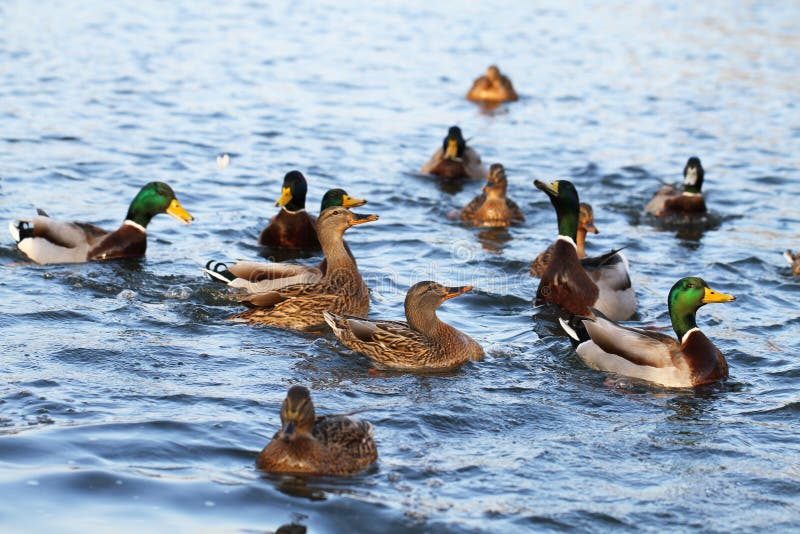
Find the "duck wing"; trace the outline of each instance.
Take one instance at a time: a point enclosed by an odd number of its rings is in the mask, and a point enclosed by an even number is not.
[[[438,164],[443,160],[444,154],[444,150],[440,147],[422,167],[420,172],[426,174],[433,174],[433,171]]]
[[[288,286],[299,284],[313,284],[319,282],[322,278],[322,271],[317,267],[283,263],[260,262],[250,261],[240,261],[228,266],[219,262],[209,269],[213,262],[209,262],[204,270],[213,279],[221,281],[232,287],[243,288],[250,293],[264,293],[279,290]]]
[[[318,416],[311,434],[326,447],[334,460],[336,471],[347,472],[361,471],[377,459],[377,450],[374,440],[374,432],[372,424],[366,421],[357,420],[342,415]]]
[[[462,153],[462,158],[465,171],[468,177],[474,179],[487,179],[487,170],[483,164],[479,155],[473,148],[467,146]]]
[[[460,217],[462,221],[471,221],[475,219],[481,206],[483,205],[486,200],[486,193],[482,193],[476,196],[467,206],[465,206],[461,212]]]
[[[665,184],[656,192],[651,200],[646,204],[645,209],[646,212],[656,215],[660,215],[664,210],[666,201],[676,195],[680,194],[680,192],[675,185]]]
[[[91,246],[108,234],[105,230],[90,224],[58,221],[46,216],[38,215],[30,221],[18,221],[16,225],[10,224],[11,233],[18,242],[18,248],[34,261],[41,264],[56,263],[79,263],[87,261],[87,254]],[[25,231],[20,230],[24,226],[29,226]]]
[[[590,342],[606,354],[617,356],[637,366],[647,366],[657,368],[665,368],[674,366],[674,357],[681,352],[680,344],[670,336],[656,332],[623,326],[600,316],[590,319],[586,319],[582,322],[590,338]],[[584,344],[578,346],[579,355]]]
[[[616,249],[600,256],[585,258],[580,260],[582,265],[589,276],[598,284],[602,280],[609,289],[617,291],[623,291],[632,287],[629,272],[629,268],[627,260],[621,252],[622,249]]]

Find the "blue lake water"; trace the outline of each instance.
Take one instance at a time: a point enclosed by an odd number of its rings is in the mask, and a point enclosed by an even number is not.
[[[39,267],[28,262],[7,235],[0,243],[0,523],[3,531],[268,531],[295,521],[315,532],[453,532],[646,530],[762,531],[800,529],[800,307],[800,280],[792,279],[781,252],[800,248],[800,32],[800,6],[795,2],[568,2],[447,5],[424,2],[51,2],[10,1],[0,6],[0,221],[33,215],[38,206],[54,217],[117,227],[140,186],[153,179],[168,182],[197,221],[188,228],[165,216],[153,219],[146,260]],[[440,377],[368,372],[370,363],[325,337],[231,324],[224,319],[241,309],[199,271],[205,261],[257,257],[256,236],[272,215],[284,173],[301,169],[310,181],[309,209],[316,211],[323,191],[338,186],[370,203],[356,211],[380,214],[380,222],[353,228],[346,236],[372,292],[371,316],[401,319],[406,288],[424,278],[476,286],[474,293],[445,303],[439,316],[473,336],[488,352],[487,360]],[[589,235],[590,254],[625,245],[644,324],[667,327],[666,292],[679,277],[700,274],[713,288],[737,295],[736,303],[702,308],[698,323],[728,358],[732,378],[725,384],[694,391],[665,390],[587,369],[563,337],[540,337],[531,302],[538,282],[527,275],[528,263],[556,237],[555,215],[546,197],[532,186],[532,180],[570,179],[593,208],[600,235]],[[277,428],[280,402],[292,383],[310,386],[318,413],[355,412],[374,423],[380,461],[364,474],[345,479],[273,477],[256,472],[253,459]],[[446,217],[480,191],[476,182],[454,191],[416,173],[455,123],[487,163],[502,162],[507,168],[510,195],[525,211],[527,224],[503,232],[466,228]],[[712,223],[699,231],[657,225],[640,210],[662,181],[675,182],[690,155],[702,158]],[[462,98],[474,78],[495,62],[513,79],[522,100],[488,113]],[[219,170],[214,158],[231,153],[231,166]]]

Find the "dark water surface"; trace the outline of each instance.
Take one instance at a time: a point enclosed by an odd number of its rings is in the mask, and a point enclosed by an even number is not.
[[[618,2],[603,8],[576,3],[446,6],[432,3],[174,2],[11,2],[0,5],[0,221],[31,215],[38,206],[59,218],[116,227],[140,185],[152,180],[167,181],[197,221],[188,228],[162,216],[152,222],[147,260],[85,265],[38,266],[28,263],[6,236],[0,246],[0,522],[3,531],[268,531],[295,520],[318,532],[451,532],[545,530],[783,530],[800,528],[800,311],[800,281],[791,279],[781,251],[800,247],[800,109],[800,9],[796,2]],[[440,316],[480,340],[489,354],[486,361],[443,376],[368,373],[369,363],[325,338],[225,322],[236,309],[198,269],[209,259],[254,258],[257,234],[272,214],[284,172],[301,168],[310,180],[310,209],[330,187],[344,187],[382,218],[348,232],[349,243],[372,290],[371,315],[400,319],[405,289],[422,278],[476,285],[476,292],[443,305]],[[593,206],[600,235],[590,237],[590,253],[626,245],[644,323],[667,326],[666,293],[678,277],[700,274],[716,289],[737,295],[736,303],[703,308],[698,322],[729,359],[730,382],[695,392],[658,389],[585,368],[562,337],[539,337],[531,317],[536,281],[526,276],[528,262],[555,237],[555,217],[545,196],[531,185],[533,179],[569,178]],[[253,458],[277,428],[279,403],[291,383],[309,385],[320,413],[361,411],[375,426],[381,460],[374,468],[354,478],[300,480],[258,474]],[[506,164],[512,195],[529,217],[525,226],[498,232],[466,228],[447,219],[448,212],[467,203],[481,186],[472,182],[454,194],[416,172],[456,122],[487,163]],[[676,181],[689,155],[702,157],[712,217],[705,230],[659,227],[640,210],[661,181]],[[472,79],[494,61],[511,76],[523,98],[489,114],[462,99]],[[232,165],[220,171],[214,157],[229,152]]]

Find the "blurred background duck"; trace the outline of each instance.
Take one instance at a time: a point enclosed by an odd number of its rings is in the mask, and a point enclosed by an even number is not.
[[[317,266],[283,263],[251,261],[239,261],[229,266],[221,262],[209,261],[204,270],[213,280],[225,283],[232,287],[243,288],[249,293],[262,293],[276,290],[294,284],[311,284],[319,282],[325,273],[327,267],[327,263],[325,259]],[[321,201],[320,214],[330,207],[355,207],[364,205],[367,201],[349,196],[343,189],[331,189],[325,193]],[[351,252],[346,242],[344,242],[345,249],[352,258]]]
[[[369,295],[368,290],[358,270],[355,260],[344,246],[343,233],[350,227],[377,220],[378,216],[373,214],[365,215],[356,214],[343,207],[334,207],[324,211],[317,222],[317,226],[322,247],[327,263],[326,272],[318,283],[290,285],[273,291],[244,296],[240,300],[255,307],[231,318],[265,325],[298,330],[307,330],[324,327],[325,321],[322,315],[324,310],[361,317],[365,317],[369,308]]]
[[[536,296],[536,304],[550,303],[557,305],[570,314],[589,316],[593,307],[614,320],[626,320],[636,312],[636,296],[631,284],[627,262],[617,249],[601,257],[590,267],[585,268],[578,257],[576,239],[578,226],[579,208],[578,194],[571,182],[562,180],[548,184],[535,180],[535,185],[549,196],[557,215],[559,234],[552,246],[550,262],[541,277]]]
[[[155,215],[165,213],[187,224],[194,219],[179,203],[172,188],[163,182],[151,182],[142,187],[131,203],[126,218],[117,230],[109,232],[97,226],[86,223],[56,221],[40,209],[37,216],[30,220],[21,220],[9,223],[9,230],[19,249],[35,262],[40,264],[63,263],[79,263],[124,258],[136,258],[145,256],[147,241],[146,227]]]
[[[791,266],[791,271],[793,276],[800,276],[800,253],[793,254],[791,250],[787,250],[784,252],[784,256]]]
[[[458,126],[451,126],[443,142],[442,147],[438,149],[427,163],[422,167],[421,172],[427,174],[431,174],[450,179],[466,178],[479,179],[485,179],[487,174],[480,157],[475,150],[467,145]]]
[[[367,319],[328,312],[323,312],[326,321],[342,344],[355,351],[366,356],[381,366],[410,370],[444,370],[456,368],[469,360],[478,361],[483,360],[484,350],[470,336],[443,322],[436,316],[436,309],[445,301],[471,291],[472,286],[456,287],[447,287],[432,281],[424,281],[416,284],[408,290],[404,305],[407,322]]]
[[[702,192],[702,187],[704,179],[704,171],[700,159],[696,157],[689,157],[683,171],[683,185],[664,184],[645,207],[646,211],[658,217],[672,215],[697,215],[706,213],[707,209]]]
[[[282,404],[280,414],[281,428],[259,454],[256,460],[256,468],[275,473],[326,475],[349,475],[364,470],[377,460],[377,449],[373,437],[373,427],[369,422],[356,420],[343,415],[316,416],[309,390],[302,386],[291,386]]]
[[[518,96],[509,78],[502,74],[496,66],[493,65],[487,68],[486,74],[476,79],[465,97],[472,101],[493,103],[514,101],[518,100]]]
[[[482,193],[474,198],[461,212],[460,217],[462,221],[468,222],[475,226],[490,227],[503,227],[523,223],[525,219],[524,215],[518,205],[512,200],[506,197],[507,191],[507,178],[503,164],[495,163],[490,168],[486,185],[482,189]]]
[[[274,249],[289,249],[320,250],[320,245],[315,228],[316,217],[306,212],[305,206],[307,191],[307,181],[301,172],[294,170],[285,174],[280,196],[274,204],[281,208],[259,235],[259,244]]]
[[[670,290],[667,302],[672,325],[678,340],[667,335],[647,330],[626,327],[600,316],[589,318],[576,318],[570,324],[561,320],[562,325],[572,338],[579,342],[576,351],[580,358],[591,368],[637,378],[668,387],[693,387],[726,379],[728,375],[728,366],[725,357],[696,325],[696,311],[707,303],[719,303],[735,301],[735,297],[712,290],[702,278],[690,277],[679,280]]]

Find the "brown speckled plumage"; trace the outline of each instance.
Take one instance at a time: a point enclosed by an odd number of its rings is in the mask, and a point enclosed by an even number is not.
[[[257,457],[256,466],[260,469],[275,473],[327,475],[350,475],[365,469],[377,460],[377,449],[373,439],[373,428],[369,422],[355,420],[347,416],[337,415],[316,417],[314,407],[307,388],[293,385],[281,407],[281,419],[282,427]]]
[[[300,330],[306,330],[324,325],[322,312],[326,310],[336,313],[366,316],[369,308],[369,297],[368,290],[357,268],[356,262],[345,247],[343,241],[344,231],[351,226],[376,220],[378,215],[357,215],[342,207],[327,209],[320,217],[318,224],[319,236],[327,263],[325,274],[319,282],[312,284],[296,284],[273,291],[247,296],[242,299],[256,307],[233,317],[267,325]]]
[[[524,215],[518,205],[512,200],[506,197],[507,189],[507,178],[503,165],[497,163],[490,166],[489,175],[486,185],[482,189],[482,193],[474,198],[462,211],[460,215],[461,220],[477,226],[488,227],[503,227],[523,223],[525,219]]]
[[[346,346],[368,357],[380,365],[393,368],[416,370],[442,370],[456,368],[469,360],[478,361],[483,359],[484,351],[472,338],[438,319],[435,312],[442,302],[470,290],[469,286],[454,288],[445,287],[434,282],[427,281],[416,284],[409,289],[405,301],[406,322],[365,319],[325,312],[325,318],[339,340]]]
[[[508,102],[518,100],[518,96],[509,78],[502,74],[496,66],[490,66],[487,70],[486,74],[476,79],[465,97],[471,101],[482,102]]]

